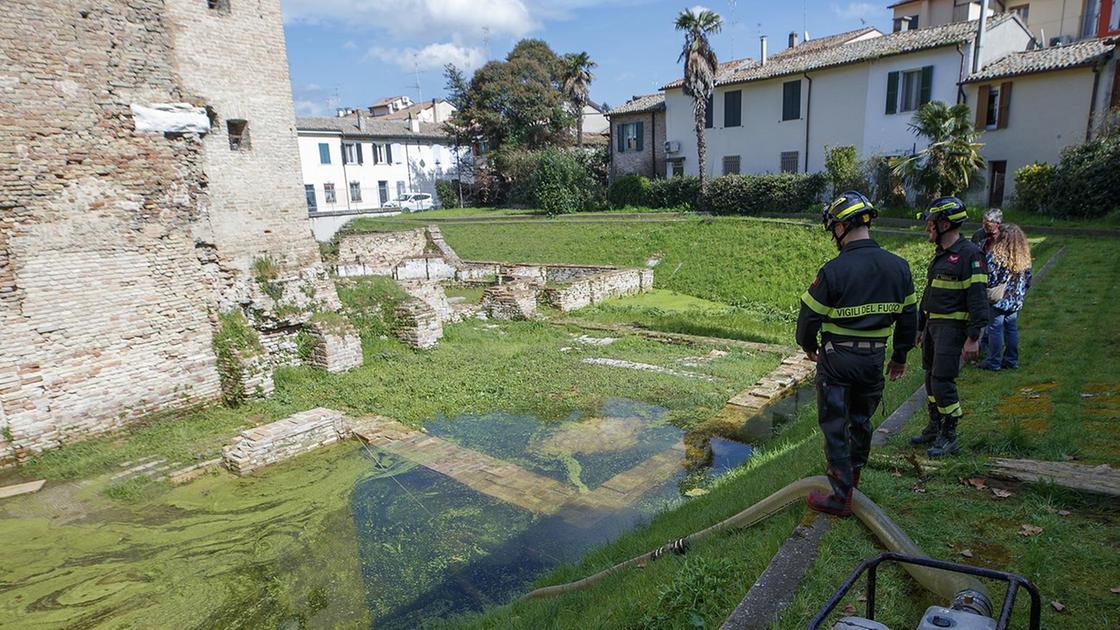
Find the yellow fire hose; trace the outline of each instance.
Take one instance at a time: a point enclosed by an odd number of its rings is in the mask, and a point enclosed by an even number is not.
[[[716,524],[587,577],[569,583],[539,588],[527,594],[523,598],[539,598],[586,589],[610,575],[653,561],[668,553],[681,552],[693,543],[722,530],[736,528],[748,528],[764,520],[791,504],[803,499],[813,490],[832,492],[826,476],[813,476],[793,482],[744,510]],[[903,567],[921,586],[947,601],[959,600],[962,595],[966,597],[965,605],[982,614],[990,615],[990,598],[984,585],[972,576],[908,564]],[[888,550],[909,555],[925,556],[913,541],[867,496],[856,490],[853,499],[852,512]]]

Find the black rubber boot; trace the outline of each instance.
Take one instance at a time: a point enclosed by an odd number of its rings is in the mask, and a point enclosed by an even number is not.
[[[947,417],[943,419],[941,430],[934,443],[926,452],[927,456],[934,458],[938,458],[959,453],[958,436],[956,430],[959,418],[953,417]]]
[[[827,494],[819,491],[812,491],[806,498],[809,508],[814,511],[843,518],[851,516],[851,508],[853,492],[853,472],[850,465],[830,466],[827,473],[832,489],[831,493]]]
[[[919,435],[910,438],[910,444],[915,445],[929,444],[935,442],[941,430],[942,420],[939,414],[932,412],[926,426]]]

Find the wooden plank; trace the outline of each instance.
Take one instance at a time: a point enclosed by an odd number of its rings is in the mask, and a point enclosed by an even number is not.
[[[1046,481],[1071,489],[1097,494],[1120,497],[1120,470],[1113,469],[1106,464],[1094,467],[1066,462],[1054,462],[1030,460],[995,458],[987,463],[988,473],[995,477],[1029,482]]]
[[[45,483],[44,479],[30,482],[2,487],[0,487],[0,498],[7,498],[25,494],[33,493],[39,491]]]

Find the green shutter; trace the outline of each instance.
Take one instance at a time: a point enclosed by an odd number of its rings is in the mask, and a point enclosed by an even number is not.
[[[920,95],[919,105],[923,105],[931,101],[932,89],[932,79],[934,66],[930,66],[922,67]]]
[[[363,164],[363,159],[362,144],[357,142],[356,147],[356,154],[357,162],[359,165]]]
[[[886,114],[897,114],[899,81],[899,72],[895,71],[888,74],[886,101]]]
[[[626,124],[620,124],[615,127],[617,136],[617,140],[616,145],[618,154],[625,152],[625,136]]]
[[[783,83],[783,121],[800,119],[801,84],[801,80],[797,80]]]
[[[705,119],[705,128],[711,128],[714,126],[714,97],[709,97],[706,102]]]
[[[330,164],[330,158],[329,145],[325,143],[320,143],[319,148],[320,160],[321,164]]]
[[[644,141],[644,123],[640,121],[632,124],[634,124],[636,128],[636,151],[639,152],[643,151]]]

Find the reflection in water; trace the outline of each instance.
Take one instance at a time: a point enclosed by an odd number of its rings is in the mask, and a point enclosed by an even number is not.
[[[431,434],[576,487],[575,500],[546,515],[538,515],[475,491],[455,480],[422,467],[363,480],[354,489],[352,504],[368,604],[374,628],[415,627],[424,619],[477,609],[507,601],[526,587],[542,570],[578,559],[589,547],[619,536],[669,502],[680,501],[684,490],[703,486],[714,477],[738,465],[751,454],[750,446],[716,438],[712,441],[713,463],[707,471],[687,476],[683,466],[675,464],[663,479],[636,479],[635,471],[659,470],[647,464],[653,458],[681,452],[673,449],[684,433],[663,420],[665,409],[623,399],[612,399],[595,416],[584,418],[574,415],[565,422],[546,424],[531,416],[497,413],[436,420],[424,427]],[[621,498],[612,502],[601,499],[617,489]],[[378,453],[382,465],[390,465],[387,456]]]

